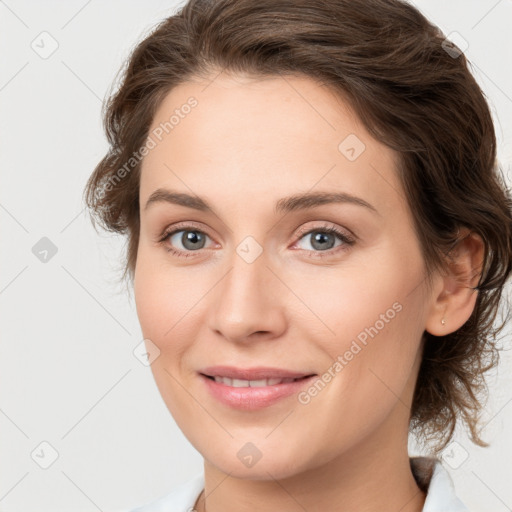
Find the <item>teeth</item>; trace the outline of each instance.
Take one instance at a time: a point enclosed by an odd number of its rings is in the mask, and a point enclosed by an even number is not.
[[[225,377],[221,377],[215,376],[214,379],[217,383],[222,383],[229,386],[234,387],[262,387],[276,385],[278,384],[292,382],[298,379],[288,378],[275,378],[256,380],[251,380],[233,379]]]

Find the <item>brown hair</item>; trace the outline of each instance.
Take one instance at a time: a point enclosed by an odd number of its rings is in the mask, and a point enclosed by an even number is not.
[[[429,22],[416,8],[401,0],[191,0],[176,13],[160,23],[134,50],[123,71],[120,86],[105,105],[105,127],[110,148],[89,179],[85,192],[86,205],[105,229],[129,235],[123,279],[128,272],[132,281],[139,238],[139,191],[140,161],[133,156],[146,142],[156,108],[172,88],[191,79],[210,77],[217,70],[264,76],[302,75],[320,81],[348,101],[372,136],[395,151],[399,157],[398,173],[406,194],[424,256],[429,284],[432,271],[445,269],[459,228],[465,227],[481,236],[486,246],[476,305],[470,319],[457,331],[439,338],[425,331],[423,357],[412,403],[410,429],[425,443],[437,441],[433,451],[440,452],[452,438],[458,416],[462,417],[475,444],[488,446],[479,436],[480,396],[486,385],[483,373],[497,365],[499,349],[496,336],[505,325],[494,326],[505,283],[511,270],[512,201],[496,159],[496,141],[492,119],[484,95],[468,68],[467,57],[447,41],[438,27]]]

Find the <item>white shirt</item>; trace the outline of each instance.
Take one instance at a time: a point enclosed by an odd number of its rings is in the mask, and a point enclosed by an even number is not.
[[[426,491],[426,498],[422,512],[469,512],[465,505],[456,497],[453,481],[439,459],[427,457],[409,457],[411,469],[419,487]],[[132,510],[129,512],[192,512],[196,501],[204,487],[204,475],[202,471],[188,481],[174,488],[172,492],[156,500],[141,507]]]

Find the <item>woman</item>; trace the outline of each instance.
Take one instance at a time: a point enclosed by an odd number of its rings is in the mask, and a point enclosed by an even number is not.
[[[465,510],[438,455],[450,442],[458,419],[465,423],[475,444],[487,446],[477,433],[485,371],[496,364],[498,327],[492,324],[511,265],[511,201],[498,173],[494,129],[486,100],[468,69],[465,56],[412,6],[399,0],[214,0],[190,0],[177,14],[163,21],[131,54],[119,88],[109,102],[105,117],[110,149],[89,180],[85,196],[92,211],[105,227],[128,235],[126,274],[133,281],[137,311],[156,383],[174,420],[204,458],[204,472],[162,499],[136,510],[258,511],[349,510],[420,512]],[[433,456],[408,457],[408,432],[415,434]]]

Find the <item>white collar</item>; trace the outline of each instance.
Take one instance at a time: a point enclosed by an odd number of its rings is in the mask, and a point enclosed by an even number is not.
[[[469,512],[467,508],[455,494],[455,488],[451,476],[444,467],[439,459],[431,457],[409,457],[411,469],[419,487],[426,492],[426,498],[422,512]]]

